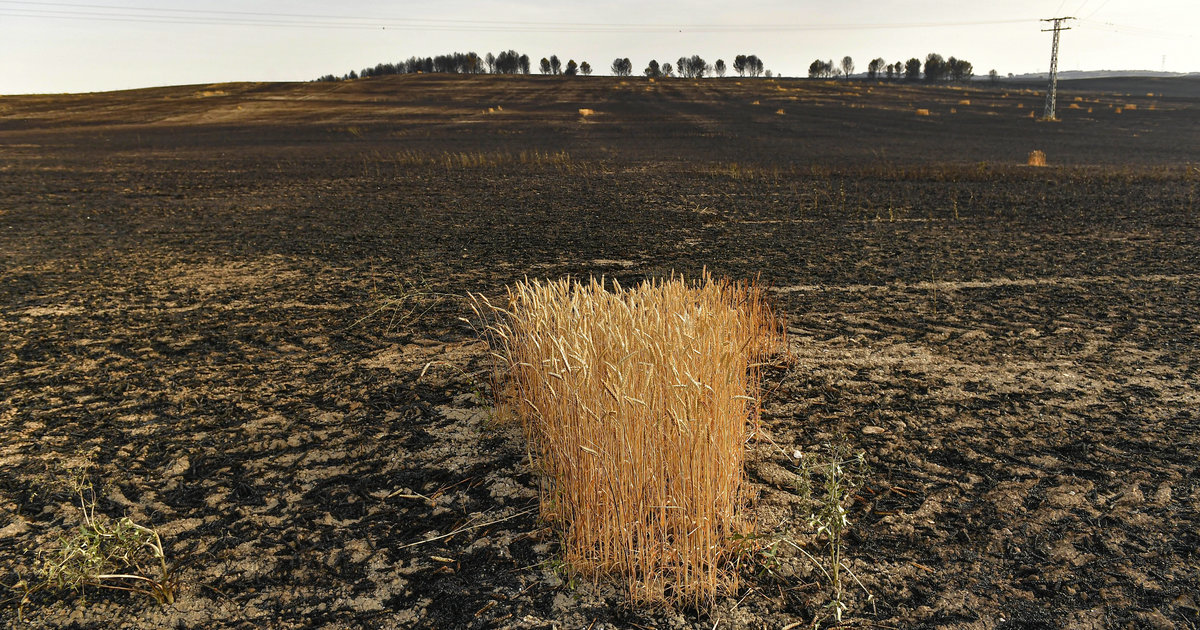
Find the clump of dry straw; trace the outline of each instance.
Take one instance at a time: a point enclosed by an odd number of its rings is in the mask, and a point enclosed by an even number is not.
[[[756,284],[714,280],[706,273],[702,282],[690,283],[678,276],[625,289],[614,281],[609,290],[603,281],[527,281],[510,288],[505,308],[476,296],[476,314],[488,323],[486,336],[498,361],[496,388],[498,403],[521,418],[529,443],[531,459],[545,476],[541,499],[542,517],[559,526],[567,568],[583,577],[619,576],[635,603],[667,601],[704,607],[720,593],[736,589],[737,537],[753,527],[740,511],[745,502],[743,462],[748,434],[759,419],[759,368],[764,360],[783,346],[783,331]]]

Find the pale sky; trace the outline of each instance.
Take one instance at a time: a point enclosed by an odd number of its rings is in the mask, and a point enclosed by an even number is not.
[[[0,94],[99,91],[152,86],[241,81],[301,81],[408,58],[454,52],[494,53],[512,48],[537,60],[555,53],[563,60],[589,61],[598,74],[607,74],[614,57],[629,57],[638,74],[651,58],[672,63],[680,57],[698,54],[709,62],[756,53],[775,74],[804,77],[812,60],[852,57],[859,73],[877,56],[894,63],[935,52],[972,61],[976,74],[1046,72],[1052,39],[1039,18],[1077,16],[1061,39],[1059,70],[1135,70],[1200,71],[1200,0],[743,0],[659,2],[425,0],[419,2],[228,0],[201,2],[178,0],[0,0]]]

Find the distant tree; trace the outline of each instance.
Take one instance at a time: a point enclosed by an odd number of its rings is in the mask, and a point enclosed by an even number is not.
[[[539,69],[541,74],[545,75],[551,73],[552,69],[551,63],[548,58],[542,58],[539,64]]]
[[[947,61],[947,68],[950,79],[955,82],[961,82],[970,81],[974,74],[973,65],[968,61],[951,56]]]
[[[708,68],[707,62],[698,55],[694,55],[689,58],[680,57],[677,62],[676,70],[680,76],[687,78],[698,78],[703,77]]]
[[[591,66],[587,61],[582,61],[579,66],[579,72],[585,76],[589,76],[592,74],[593,70]]]
[[[822,78],[826,76],[828,71],[827,64],[818,58],[811,63],[808,69],[808,74],[809,78]]]
[[[487,69],[488,74],[495,73],[496,69],[496,57],[490,51],[485,55],[484,59]]]
[[[576,76],[578,72],[578,64],[572,59],[570,59],[563,70],[563,74],[566,76]]]
[[[876,58],[869,62],[867,70],[869,79],[873,80],[877,79],[879,72],[884,69],[886,63],[883,58]]]
[[[726,65],[723,59],[718,59],[713,66],[713,70],[715,74],[719,77],[723,77],[726,75],[727,69]]]
[[[853,73],[855,66],[853,59],[849,56],[844,56],[841,62],[841,68],[843,76],[847,78]]]
[[[348,75],[347,74],[349,80],[354,80],[359,78],[355,71],[351,70]]]
[[[993,69],[988,72],[989,82],[993,85],[998,85],[1000,81],[1000,77],[998,71]]]
[[[651,78],[657,78],[662,76],[662,71],[657,60],[651,59],[644,71],[644,75]]]
[[[744,76],[747,70],[747,55],[736,55],[733,64],[733,68],[740,76]]]
[[[945,60],[940,54],[934,53],[930,53],[926,58],[924,68],[925,80],[928,82],[939,82],[945,79],[947,72],[947,66]]]
[[[747,72],[753,77],[757,77],[762,75],[764,71],[764,62],[755,55],[750,55],[746,57],[746,62]]]
[[[674,76],[674,71],[672,65],[668,62],[664,62],[661,66],[662,76],[666,77],[670,77]]]
[[[531,74],[531,60],[526,54],[522,54],[519,59],[519,67],[521,74],[527,75]]]
[[[440,73],[452,73],[456,71],[455,61],[453,55],[446,55],[437,55],[433,57],[433,72]]]
[[[632,62],[627,58],[617,58],[612,62],[611,69],[614,76],[629,76],[632,72]]]
[[[553,75],[558,75],[562,74],[562,63],[560,59],[555,55],[551,55],[550,60],[551,67]]]
[[[910,58],[904,65],[904,78],[909,81],[916,81],[920,79],[922,62],[916,58]]]
[[[886,77],[889,81],[894,79],[896,75],[896,69],[894,64],[887,64],[886,69]]]
[[[430,73],[434,71],[434,62],[432,57],[417,58],[415,57],[411,59],[410,58],[408,71],[415,73]]]
[[[495,72],[502,74],[516,74],[521,72],[521,58],[515,50],[509,50],[500,53],[495,60]],[[529,58],[525,57],[526,61]]]

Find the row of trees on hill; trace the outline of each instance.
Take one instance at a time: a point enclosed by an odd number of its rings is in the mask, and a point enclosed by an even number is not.
[[[531,74],[533,69],[530,57],[512,50],[495,55],[489,52],[482,57],[473,52],[448,54],[431,57],[411,57],[407,60],[395,63],[383,63],[339,76],[331,74],[320,77],[317,81],[335,81],[410,73],[497,74]],[[697,54],[690,57],[680,57],[674,67],[669,61],[661,64],[652,59],[642,74],[649,77],[670,77],[701,78],[707,76],[725,76],[729,68],[721,58],[711,65]],[[573,59],[564,64],[556,54],[540,60],[536,69],[542,74],[567,76],[590,75],[593,71],[592,65],[585,61],[577,64]],[[736,55],[731,68],[741,76],[759,77],[764,73],[764,62],[755,55]],[[618,76],[630,76],[633,72],[633,65],[629,58],[616,58],[610,66],[612,74]]]
[[[557,55],[552,55],[548,58],[542,58],[539,64],[539,70],[541,74],[554,75],[576,76],[580,74],[585,75],[590,75],[593,71],[591,65],[585,61],[578,64],[572,59],[567,62],[565,67]]]
[[[919,58],[912,58],[905,62],[888,63],[882,58],[873,59],[867,66],[867,77],[872,80],[879,79],[917,81],[923,77],[926,82],[958,82],[969,81],[974,75],[973,65],[968,61],[951,56],[947,59],[936,53],[930,53],[923,64]],[[808,72],[810,78],[834,78],[838,76],[848,77],[854,72],[855,64],[849,55],[842,59],[840,64],[835,64],[833,60],[825,61],[818,59],[810,64]],[[989,74],[994,80],[998,74],[993,69]]]
[[[419,73],[492,74],[530,74],[532,69],[530,57],[513,50],[508,50],[495,55],[490,52],[481,57],[475,52],[461,53],[457,52],[433,57],[411,57],[407,60],[395,63],[380,63],[373,67],[365,68],[358,72],[352,70],[348,73],[339,77],[331,74],[320,77],[317,81],[333,81],[399,74]]]
[[[533,69],[529,56],[509,49],[496,55],[489,52],[482,57],[473,52],[448,54],[431,57],[413,57],[397,63],[382,63],[340,76],[330,74],[320,77],[317,81],[332,81],[411,73],[502,74],[531,74]],[[930,53],[923,62],[916,57],[904,62],[887,63],[882,57],[868,62],[867,75],[872,81],[880,79],[914,81],[924,80],[931,83],[970,81],[974,75],[973,65],[968,61],[951,56],[947,59],[936,53]],[[698,55],[679,58],[674,65],[652,59],[641,73],[649,78],[666,77],[702,78],[708,76],[724,77],[729,69],[721,58],[710,64]],[[586,61],[578,63],[570,59],[564,64],[556,54],[540,60],[538,70],[541,74],[569,76],[593,74],[593,67]],[[832,60],[816,60],[808,67],[809,78],[825,78],[848,77],[856,70],[853,59],[846,55],[838,65]],[[732,68],[740,76],[758,77],[764,74],[764,62],[755,55],[739,55],[733,59]],[[633,65],[629,58],[616,58],[610,66],[612,75],[629,77],[633,72]],[[989,76],[993,82],[998,81],[998,73],[991,69]],[[770,78],[771,72],[766,69],[765,74]]]

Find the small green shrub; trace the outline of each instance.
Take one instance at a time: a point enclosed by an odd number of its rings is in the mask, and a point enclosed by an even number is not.
[[[167,563],[165,547],[158,532],[134,521],[127,516],[116,519],[96,513],[96,493],[86,465],[78,468],[61,467],[49,484],[52,491],[67,491],[78,504],[81,521],[74,533],[61,537],[54,548],[40,554],[33,582],[22,580],[13,587],[21,594],[21,607],[30,602],[32,594],[46,590],[85,592],[89,587],[132,592],[150,597],[160,604],[169,604],[175,601],[179,586],[176,567]]]
[[[826,454],[794,452],[793,456],[797,461],[796,490],[809,512],[809,522],[819,540],[823,540],[824,562],[797,547],[817,565],[828,580],[831,590],[831,601],[828,605],[832,610],[835,621],[840,623],[847,608],[845,601],[845,582],[843,571],[862,586],[845,563],[845,533],[850,526],[845,505],[854,494],[854,490],[864,482],[869,472],[863,452],[853,453],[843,439],[825,445]],[[873,597],[868,591],[867,600],[873,602]]]

